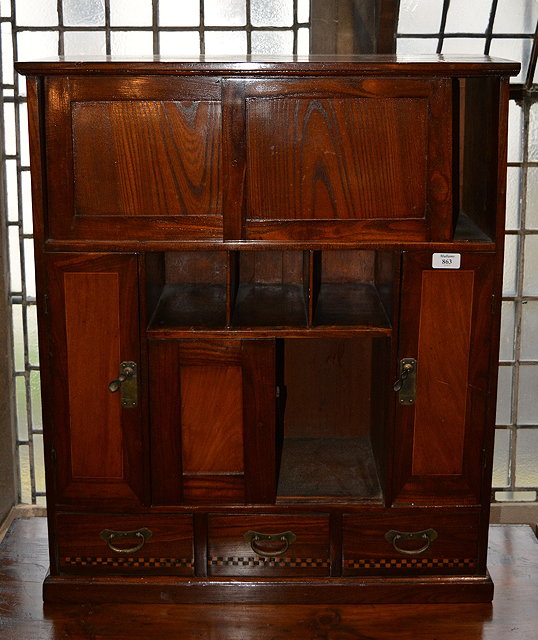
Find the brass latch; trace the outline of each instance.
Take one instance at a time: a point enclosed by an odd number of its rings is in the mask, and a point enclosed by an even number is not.
[[[137,363],[130,361],[125,361],[120,364],[119,375],[117,379],[111,381],[108,385],[108,390],[112,393],[116,392],[121,389],[121,403],[124,408],[135,408],[137,405]]]
[[[415,403],[416,393],[416,381],[417,361],[413,358],[404,358],[400,360],[399,379],[393,384],[394,391],[398,392],[400,404],[407,405],[411,405]]]

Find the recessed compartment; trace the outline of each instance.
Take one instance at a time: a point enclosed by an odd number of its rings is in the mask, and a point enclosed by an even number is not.
[[[278,489],[278,500],[283,503],[308,501],[381,503],[383,499],[382,476],[385,465],[385,436],[388,363],[389,341],[382,338],[354,338],[298,339],[290,338],[282,341],[283,410],[280,415],[280,465]],[[372,401],[378,395],[380,402]]]
[[[307,576],[328,576],[330,571],[329,519],[328,515],[282,515],[266,514],[244,515],[209,515],[208,538],[208,576],[302,577]]]

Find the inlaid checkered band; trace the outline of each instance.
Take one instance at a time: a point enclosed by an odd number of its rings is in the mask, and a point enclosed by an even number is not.
[[[143,558],[141,557],[89,557],[77,556],[75,557],[63,557],[63,564],[67,566],[86,567],[118,567],[141,568],[177,568],[179,567],[192,568],[193,564],[193,559],[162,558],[152,557]]]
[[[388,559],[351,559],[345,561],[344,566],[350,569],[437,569],[459,568],[472,568],[476,567],[476,560],[467,558],[443,558],[439,559],[433,558],[392,558]]]
[[[208,566],[215,566],[262,567],[270,567],[277,568],[281,567],[290,568],[322,568],[329,567],[329,560],[317,558],[300,558],[282,557],[284,558],[269,557],[265,558],[256,556],[248,557],[235,557],[213,556],[208,558]]]

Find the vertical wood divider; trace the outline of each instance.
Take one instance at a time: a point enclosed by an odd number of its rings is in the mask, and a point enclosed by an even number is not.
[[[238,288],[240,280],[239,251],[227,251],[227,258],[226,291],[226,327],[231,329],[233,322],[233,315]]]

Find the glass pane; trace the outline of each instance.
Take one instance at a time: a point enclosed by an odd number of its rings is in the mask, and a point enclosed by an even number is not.
[[[43,439],[42,435],[37,434],[33,436],[34,471],[35,485],[36,491],[41,492],[45,492],[44,454]]]
[[[16,137],[15,114],[15,107],[14,103],[4,102],[4,147],[6,155],[16,155]]]
[[[533,0],[498,0],[493,29],[493,33],[508,33],[512,34],[517,33],[533,33],[536,27],[536,23],[538,16],[538,3]]]
[[[22,376],[16,376],[16,398],[17,420],[17,431],[18,439],[24,441],[28,440],[28,421],[27,412],[26,389],[25,378]]]
[[[505,239],[504,271],[503,280],[503,296],[515,296],[517,289],[517,264],[518,254],[519,238],[514,235],[507,235]]]
[[[310,15],[310,0],[297,0],[297,18],[299,23],[305,23],[309,21]]]
[[[66,56],[91,55],[104,55],[106,51],[105,31],[88,32],[80,31],[72,31],[64,33],[64,52]]]
[[[16,160],[5,160],[5,168],[7,184],[7,205],[8,221],[17,222],[19,218],[18,203],[17,167]]]
[[[27,320],[28,357],[29,363],[34,366],[39,366],[38,334],[37,329],[38,325],[37,320],[37,310],[35,305],[26,306]]]
[[[159,5],[159,25],[164,26],[199,26],[200,22],[200,7],[199,0],[192,0],[188,2],[177,3],[177,0],[160,0]]]
[[[18,227],[14,226],[10,226],[8,229],[9,257],[10,273],[10,284],[12,292],[22,292],[22,287],[21,269],[20,256],[19,233]]]
[[[513,367],[509,366],[499,366],[498,381],[497,408],[496,423],[498,425],[510,425],[512,422],[511,414],[512,396],[512,381]]]
[[[2,84],[14,84],[13,55],[12,36],[11,23],[7,22],[3,22],[0,26],[1,30],[1,41],[2,49],[1,51],[2,59]]]
[[[9,2],[7,1],[3,1],[5,2],[0,2],[0,16],[5,17],[11,17],[11,6]]]
[[[518,400],[517,423],[525,425],[528,424],[538,424],[538,365],[521,365],[519,372],[519,387]]]
[[[19,148],[21,166],[29,167],[30,163],[29,151],[28,122],[27,105],[25,103],[18,105],[19,112],[19,116],[20,150]]]
[[[438,38],[399,38],[397,41],[397,53],[402,54],[436,54],[438,43]]]
[[[37,2],[34,0],[17,0],[16,5],[16,21],[18,26],[54,26],[58,24],[57,0],[40,0]],[[3,4],[8,4],[8,0],[4,0]]]
[[[198,32],[188,31],[178,31],[174,32],[160,32],[160,54],[166,56],[172,57],[185,55],[188,56],[196,56],[200,54],[200,37]]]
[[[235,32],[225,31],[213,31],[205,33],[205,53],[211,55],[238,55],[247,53],[247,45],[246,32],[240,31]]]
[[[521,162],[523,159],[523,141],[524,137],[523,122],[523,114],[521,106],[514,101],[510,99],[509,106],[508,142],[508,162]]]
[[[519,83],[525,80],[530,54],[532,41],[529,39],[518,39],[514,38],[498,39],[494,38],[491,43],[490,52],[491,56],[514,60],[521,62],[522,67],[519,75],[511,78],[511,83]]]
[[[289,54],[293,53],[293,31],[252,31],[251,44],[252,54],[265,54],[270,55]]]
[[[531,105],[529,113],[529,128],[528,151],[529,160],[534,161],[538,161],[538,102],[536,102]]]
[[[310,50],[310,32],[308,28],[300,28],[297,32],[297,55],[307,55]]]
[[[522,169],[519,167],[508,167],[507,174],[506,212],[506,230],[518,230],[520,227],[520,216],[522,192],[522,186],[521,182],[522,174]]]
[[[515,303],[506,301],[502,303],[501,312],[501,324],[500,347],[500,361],[513,361],[514,357],[514,340],[515,318]]]
[[[113,26],[152,26],[152,3],[147,0],[110,0],[110,24]],[[190,2],[182,2],[183,7],[188,6],[195,3]]]
[[[12,323],[13,333],[14,355],[14,367],[17,372],[25,372],[24,346],[24,334],[22,310],[22,304],[13,304],[12,309]]]
[[[104,26],[105,20],[104,0],[86,0],[82,2],[79,0],[63,0],[63,21],[65,26]]]
[[[31,187],[31,175],[29,171],[23,171],[21,174],[22,200],[23,216],[23,233],[31,235],[33,231],[32,204]]]
[[[538,229],[538,167],[527,167],[527,184],[526,203],[525,228],[534,230]]]
[[[265,0],[251,0],[251,22],[253,26],[293,26],[293,0],[272,0],[270,3]]]
[[[523,295],[538,295],[538,235],[530,235],[525,238],[525,260],[523,286]]]
[[[111,53],[117,55],[131,56],[137,58],[144,56],[153,56],[153,35],[151,32],[131,31],[118,31],[111,33]]]
[[[489,21],[491,9],[491,0],[473,0],[473,3],[468,0],[451,0],[447,15],[445,32],[450,33],[485,33]]]
[[[517,433],[516,462],[516,486],[521,487],[534,487],[538,486],[538,429],[519,429]]]
[[[442,53],[467,54],[483,54],[485,49],[485,38],[447,38],[443,40]]]
[[[21,491],[20,499],[21,503],[27,504],[31,504],[32,499],[30,467],[29,452],[29,448],[26,444],[19,446],[19,461],[20,483],[20,493]]]
[[[40,381],[40,376],[38,371],[30,371],[30,382],[31,404],[32,426],[33,430],[38,430],[42,428],[41,394]]]
[[[398,24],[398,33],[438,33],[440,28],[443,0],[401,0]]]
[[[246,25],[246,4],[244,0],[204,0],[204,21],[206,25],[215,26],[242,26]],[[223,53],[231,53],[228,51],[223,51]],[[208,33],[206,37],[212,34]],[[216,51],[211,52],[216,54]]]
[[[525,301],[522,307],[521,330],[521,335],[520,358],[523,360],[538,360],[538,301]],[[538,424],[538,416],[537,421]]]
[[[58,55],[58,32],[54,31],[38,31],[34,32],[24,31],[17,34],[17,49],[18,47],[17,57],[19,61],[41,59],[47,57],[53,57]]]
[[[25,272],[26,294],[28,299],[35,299],[36,294],[35,283],[35,270],[34,259],[33,240],[29,239],[24,239],[24,250]]]
[[[531,502],[536,500],[536,491],[497,491],[495,494],[495,499],[498,501],[529,501]]]
[[[510,443],[511,431],[507,429],[496,429],[495,434],[494,459],[493,464],[493,474],[492,483],[494,487],[505,487],[510,485]]]

